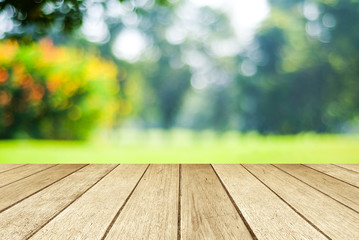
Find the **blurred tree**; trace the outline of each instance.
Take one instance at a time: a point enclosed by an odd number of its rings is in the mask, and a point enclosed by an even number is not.
[[[81,7],[83,7],[83,1],[66,0],[62,1],[53,0],[39,1],[32,0],[26,1],[4,0],[0,2],[0,14],[4,14],[15,23],[21,26],[20,28],[10,32],[10,35],[30,35],[34,37],[40,36],[44,36],[55,23],[66,32],[71,31],[81,25],[82,21],[82,14]]]
[[[271,14],[258,31],[253,42],[239,53],[236,37],[225,14],[207,7],[195,8],[186,1],[176,4],[172,1],[156,1],[159,5],[149,1],[131,0],[120,3],[116,0],[98,1],[47,0],[43,1],[16,1],[2,0],[0,4],[0,19],[4,20],[0,29],[0,38],[18,36],[30,42],[45,35],[50,35],[56,43],[76,44],[87,49],[98,48],[103,56],[116,62],[120,72],[116,78],[121,87],[117,96],[122,98],[118,112],[126,116],[131,112],[144,122],[145,127],[169,127],[177,125],[199,129],[208,128],[223,130],[239,126],[243,130],[257,130],[262,133],[277,133],[286,134],[304,131],[329,132],[342,131],[347,125],[359,123],[359,55],[355,54],[359,49],[359,13],[359,2],[352,0],[292,0],[270,0]],[[133,60],[119,59],[115,52],[117,37],[127,30],[139,32],[145,42],[143,53]],[[12,73],[12,68],[3,67],[0,71],[0,82]],[[9,95],[2,93],[0,101],[5,102]],[[66,38],[62,31],[76,33]],[[136,45],[131,42],[126,45]]]
[[[158,63],[158,68],[151,75],[147,76],[147,85],[151,85],[152,89],[153,89],[160,115],[161,127],[168,128],[172,127],[175,122],[175,119],[180,109],[186,92],[190,86],[190,82],[191,74],[188,67],[184,67],[179,69],[174,69],[169,65],[170,59],[166,56],[162,56]]]
[[[84,53],[74,48],[54,46],[50,40],[44,39],[39,44],[19,45],[14,41],[7,41],[0,43],[0,52],[5,53],[0,56],[0,138],[27,137],[61,139],[85,139],[95,126],[110,128],[116,123],[115,119],[125,100],[119,101],[117,94],[119,90],[117,79],[118,71],[114,64],[98,57],[94,54]]]
[[[185,118],[177,114],[188,114],[187,109],[181,111],[183,103],[191,88],[203,88],[199,91],[207,91],[212,94],[200,94],[201,97],[205,97],[206,106],[199,106],[195,111],[194,115],[207,116],[204,123],[202,117],[192,116],[192,120],[184,124],[185,127],[200,128],[212,128],[220,130],[226,129],[229,125],[228,121],[233,113],[231,109],[231,99],[229,95],[231,80],[234,69],[233,56],[228,56],[224,52],[217,53],[226,47],[227,41],[234,38],[234,32],[226,16],[222,13],[206,7],[193,10],[192,15],[186,19],[177,16],[188,10],[179,4],[179,8],[170,9],[157,7],[143,16],[138,28],[142,31],[150,42],[147,54],[151,56],[147,60],[145,52],[143,61],[138,65],[145,77],[142,108],[141,115],[145,122],[150,123],[154,126],[159,122],[161,127],[168,128],[178,124],[178,118]],[[196,94],[192,90],[190,94]]]
[[[247,76],[239,76],[239,87],[242,93],[240,102],[242,113],[242,129],[247,130],[254,129],[264,133],[296,133],[302,131],[314,131],[318,132],[335,131],[340,131],[343,126],[359,116],[359,99],[357,93],[359,89],[358,70],[359,57],[355,54],[359,49],[359,35],[356,30],[359,26],[358,3],[350,0],[338,1],[284,1],[274,0],[270,2],[272,9],[270,17],[263,24],[262,28],[257,35],[255,41],[243,56],[242,63],[249,62],[256,68],[256,72]]]
[[[143,17],[138,27],[140,31],[144,33],[146,37],[151,42],[147,54],[151,56],[140,61],[137,65],[137,70],[141,71],[146,80],[143,83],[143,97],[140,115],[145,122],[147,126],[159,126],[167,129],[173,126],[177,115],[181,107],[185,94],[189,88],[191,75],[190,68],[182,63],[181,55],[183,50],[181,45],[171,44],[166,38],[166,31],[173,23],[175,17],[171,9],[159,7],[154,8]],[[153,27],[148,28],[149,24]]]
[[[93,1],[75,0],[6,0],[2,0],[0,3],[0,13],[6,20],[7,28],[6,37],[20,37],[29,41],[38,39],[54,32],[54,31],[59,32],[71,33],[82,25],[84,16],[88,9],[88,7],[94,3]],[[163,5],[170,5],[167,0],[156,0],[156,3]],[[131,1],[130,4],[134,5],[136,11],[141,12],[141,8],[136,6],[137,1]],[[100,1],[96,4],[106,5],[106,1]],[[126,0],[117,0],[115,1],[123,2],[130,1]]]

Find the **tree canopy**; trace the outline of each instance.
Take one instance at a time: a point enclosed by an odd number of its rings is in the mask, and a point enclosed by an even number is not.
[[[352,0],[297,0],[293,1],[269,0],[271,11],[257,29],[249,43],[241,44],[241,36],[237,34],[228,14],[221,9],[208,6],[195,6],[192,1],[152,1],[130,0],[78,1],[69,0],[59,1],[16,1],[2,0],[0,4],[0,19],[5,19],[0,27],[0,38],[20,38],[29,42],[33,49],[42,48],[38,40],[45,36],[52,39],[56,48],[65,45],[65,49],[78,48],[79,52],[86,50],[93,53],[99,59],[106,59],[119,71],[110,78],[120,90],[112,97],[117,98],[117,113],[128,116],[128,122],[145,128],[156,127],[168,128],[177,127],[200,129],[255,131],[265,134],[292,134],[309,131],[320,132],[352,132],[359,127],[359,54],[359,31],[359,2]],[[27,55],[21,40],[19,54],[12,62],[23,61],[27,65],[34,55]],[[13,78],[14,71],[10,65],[2,64],[0,69]],[[38,78],[45,83],[51,80],[45,73]],[[0,84],[0,92],[10,89],[12,85]],[[31,115],[31,121],[37,121],[40,133],[42,121]],[[26,73],[38,75],[30,65]],[[47,106],[48,98],[43,98],[42,106]],[[0,98],[5,101],[8,95],[2,94]],[[91,88],[87,94],[98,92]],[[81,70],[85,66],[73,64]],[[39,67],[40,72],[47,72]],[[65,36],[63,32],[72,33]],[[54,108],[46,111],[52,113]],[[118,119],[116,125],[123,121]]]
[[[32,39],[37,39],[51,33],[55,30],[64,33],[73,33],[74,30],[79,28],[83,22],[83,19],[88,7],[94,3],[93,1],[75,0],[13,0],[4,0],[0,2],[0,14],[3,14],[6,18],[11,20],[11,23],[8,23],[10,28],[7,34],[8,36],[17,37],[26,37]],[[136,4],[140,1],[118,0],[113,1],[126,2],[133,7],[136,11],[141,12],[141,4]],[[156,0],[156,3],[162,5],[168,5],[167,0]],[[96,3],[106,5],[107,1],[100,1]]]

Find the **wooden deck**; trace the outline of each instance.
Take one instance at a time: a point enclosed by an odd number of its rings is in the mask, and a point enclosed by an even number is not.
[[[0,239],[12,240],[17,239],[154,239],[283,239],[324,239],[359,240],[359,165],[0,165]]]

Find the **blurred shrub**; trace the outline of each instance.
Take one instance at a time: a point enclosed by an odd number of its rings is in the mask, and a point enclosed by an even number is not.
[[[118,99],[119,86],[117,78],[118,72],[116,65],[99,57],[95,54],[88,53],[81,50],[68,47],[53,46],[52,41],[44,38],[41,42],[28,45],[20,45],[14,41],[0,41],[0,138],[32,137],[37,138],[72,139],[81,139],[86,138],[92,129],[97,125],[104,127],[112,127],[116,120],[116,113],[120,108],[120,102],[126,101]]]

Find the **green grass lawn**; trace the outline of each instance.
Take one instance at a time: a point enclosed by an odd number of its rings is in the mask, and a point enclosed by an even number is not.
[[[122,132],[115,136],[99,137],[95,140],[85,142],[67,141],[33,140],[14,140],[0,141],[0,163],[355,163],[359,163],[359,135],[326,135],[304,134],[292,136],[272,136],[246,135],[230,132],[220,135],[208,131],[197,133],[181,130],[176,130],[168,132],[152,130],[147,132]]]

